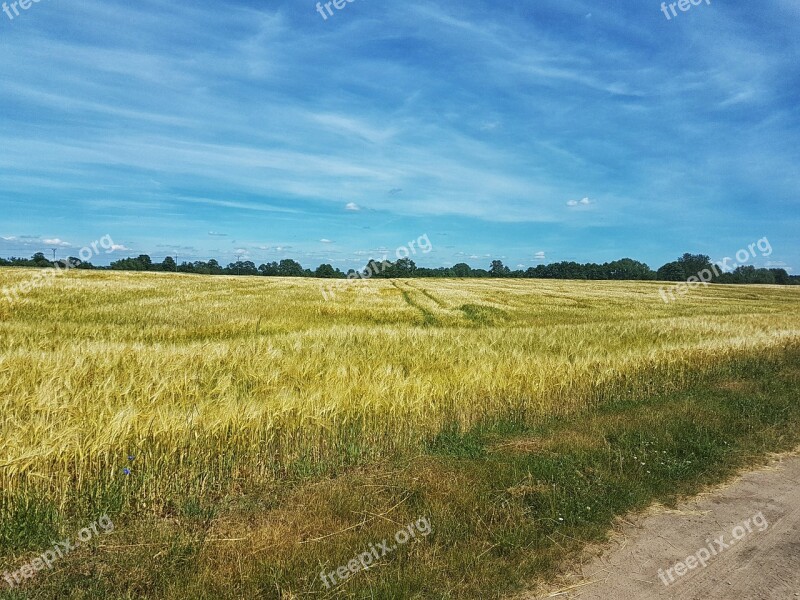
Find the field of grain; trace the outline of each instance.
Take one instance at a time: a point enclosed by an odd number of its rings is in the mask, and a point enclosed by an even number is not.
[[[81,490],[117,488],[137,476],[140,496],[153,502],[167,490],[206,489],[218,475],[273,477],[290,468],[321,469],[413,450],[444,428],[500,418],[527,421],[581,411],[608,400],[685,388],[733,358],[777,353],[800,342],[800,288],[720,285],[692,291],[685,299],[666,305],[658,295],[658,283],[515,280],[408,280],[335,283],[333,300],[324,299],[317,279],[238,278],[123,272],[79,272],[75,270],[11,303],[0,297],[0,481],[4,510],[31,494],[62,505]],[[1,269],[0,289],[31,279],[34,270]]]

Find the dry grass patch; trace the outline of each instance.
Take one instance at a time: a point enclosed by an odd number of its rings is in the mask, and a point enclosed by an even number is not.
[[[743,393],[750,392],[756,390],[758,386],[751,381],[738,379],[736,380],[729,380],[723,381],[717,384],[717,388],[724,391],[729,391]]]
[[[595,434],[571,431],[566,431],[556,437],[540,438],[536,437],[517,439],[499,444],[493,445],[488,449],[492,452],[546,453],[561,453],[565,448],[571,451],[582,450],[595,450],[603,447],[608,444],[601,434]]]

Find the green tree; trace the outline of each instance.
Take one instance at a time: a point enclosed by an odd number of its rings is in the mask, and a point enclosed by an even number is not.
[[[655,273],[644,263],[628,258],[624,258],[607,264],[607,275],[609,279],[616,280],[646,280],[655,278]]]
[[[300,277],[304,276],[304,271],[302,266],[298,262],[291,259],[282,259],[279,264],[277,270],[279,276],[288,277]]]
[[[453,276],[459,278],[467,278],[472,276],[472,269],[468,264],[464,263],[458,263],[452,267]]]
[[[508,277],[510,274],[510,269],[503,264],[501,260],[493,260],[490,267],[489,272],[492,277]]]
[[[48,260],[42,252],[36,252],[32,258],[33,266],[45,268],[50,267],[54,264]]]
[[[776,284],[781,285],[790,285],[791,281],[790,277],[788,273],[785,269],[781,268],[771,268],[770,271],[773,275]]]
[[[686,276],[685,279],[693,276],[697,276],[701,271],[710,270],[713,272],[712,265],[709,256],[700,254],[694,255],[689,253],[685,253],[676,261],[682,265]]]
[[[314,275],[319,278],[338,278],[337,272],[332,265],[328,264],[321,264],[315,271]]]
[[[657,279],[661,281],[685,281],[688,277],[685,272],[683,264],[677,261],[673,261],[664,265],[657,270]]]

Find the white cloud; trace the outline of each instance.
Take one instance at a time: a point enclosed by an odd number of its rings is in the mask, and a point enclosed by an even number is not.
[[[2,239],[6,241],[13,241],[17,239],[17,237],[15,236],[9,236],[7,237],[3,236]]]
[[[359,205],[354,202],[350,202],[346,204],[345,209],[345,210],[350,211],[359,211],[361,210]]]
[[[62,240],[59,238],[52,238],[50,239],[43,239],[43,243],[51,246],[64,247],[72,246],[71,244]]]
[[[343,116],[335,114],[313,114],[309,115],[311,119],[334,131],[346,134],[369,142],[383,144],[390,140],[397,132],[393,129],[386,129],[384,130],[373,127],[365,121],[360,121],[347,116]]]
[[[534,259],[538,261],[540,261],[545,260],[546,256],[544,251],[539,251],[534,254]]]
[[[323,238],[319,241],[322,243],[327,244],[332,243],[332,240],[325,238]]]
[[[570,207],[575,207],[580,205],[584,206],[588,206],[592,203],[590,199],[587,197],[585,197],[580,200],[571,200],[567,201],[566,205]]]
[[[110,249],[111,252],[118,251],[130,251],[130,249],[125,246],[121,244],[112,244],[111,248]]]
[[[208,234],[209,236],[220,237],[227,237],[228,234],[224,233],[215,232],[213,231],[209,231]]]

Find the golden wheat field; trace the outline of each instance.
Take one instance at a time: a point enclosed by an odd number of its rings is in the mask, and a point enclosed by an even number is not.
[[[116,479],[130,454],[137,457],[137,468],[156,475],[144,485],[154,494],[188,468],[241,470],[266,476],[294,462],[323,463],[347,456],[365,459],[413,449],[445,426],[498,418],[534,419],[583,409],[608,399],[682,387],[735,356],[779,351],[800,341],[800,288],[718,286],[694,290],[685,299],[666,305],[658,295],[659,283],[516,280],[407,280],[334,283],[334,298],[325,300],[318,279],[242,278],[123,272],[70,272],[26,294],[13,304],[0,297],[0,487],[8,496],[33,490],[58,502],[89,481]],[[31,279],[34,270],[1,269],[0,289]]]

